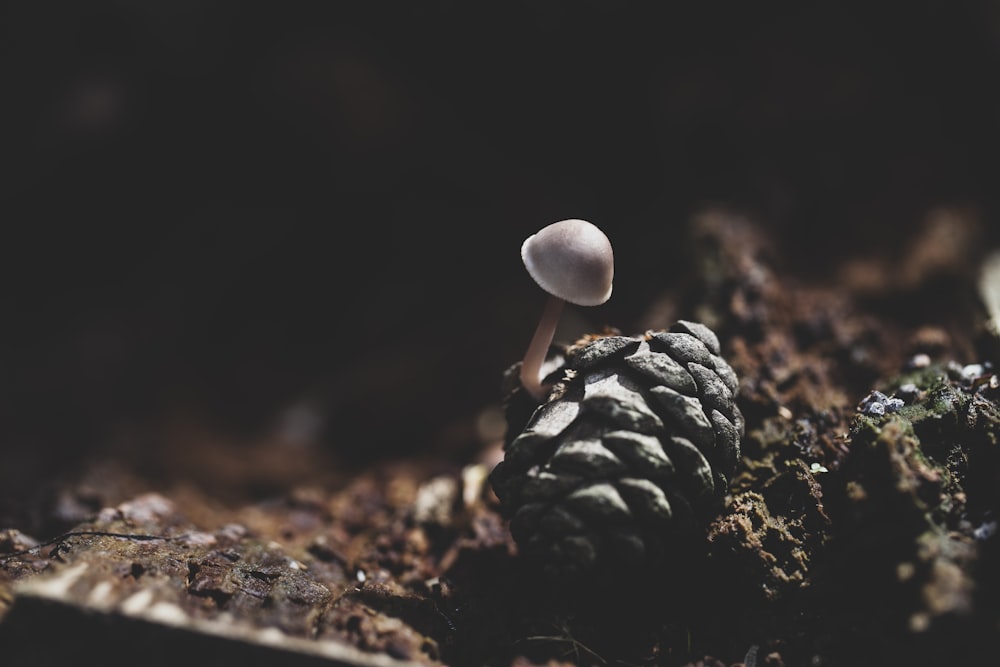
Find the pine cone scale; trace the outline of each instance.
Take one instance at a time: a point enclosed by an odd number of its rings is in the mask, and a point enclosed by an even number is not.
[[[736,402],[738,384],[736,374],[720,355],[719,338],[703,324],[681,321],[668,331],[650,332],[641,337],[611,336],[597,337],[567,350],[561,370],[549,376],[562,378],[524,426],[508,420],[509,428],[523,428],[523,432],[508,438],[504,459],[490,477],[519,549],[555,578],[569,581],[585,573],[619,572],[639,564],[656,568],[680,541],[692,539],[721,501],[739,459],[744,420]]]

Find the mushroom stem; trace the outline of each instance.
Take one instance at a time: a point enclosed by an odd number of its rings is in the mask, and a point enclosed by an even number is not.
[[[537,326],[521,365],[520,374],[521,383],[525,389],[535,400],[540,402],[547,393],[547,388],[542,383],[542,366],[546,358],[558,324],[565,301],[553,295],[549,295]]]

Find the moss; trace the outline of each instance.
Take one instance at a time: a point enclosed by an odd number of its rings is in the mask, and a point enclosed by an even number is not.
[[[998,500],[1000,417],[997,383],[987,364],[963,367],[952,364],[905,371],[879,389],[886,394],[899,396],[907,403],[895,413],[882,415],[856,414],[849,427],[849,454],[842,469],[825,483],[832,520],[825,569],[815,577],[818,586],[831,594],[831,599],[859,610],[856,618],[829,619],[834,625],[844,621],[842,658],[875,641],[892,649],[895,655],[919,658],[923,647],[938,639],[961,635],[976,611],[977,582],[973,570],[981,558],[978,534],[990,521]]]

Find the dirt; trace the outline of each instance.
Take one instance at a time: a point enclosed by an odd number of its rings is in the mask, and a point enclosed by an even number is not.
[[[1000,484],[1000,266],[997,192],[1000,106],[992,93],[1000,64],[996,7],[973,0],[910,7],[809,5],[771,14],[754,5],[526,3],[485,10],[457,3],[338,3],[282,9],[250,3],[54,3],[12,5],[1,20],[5,101],[0,109],[3,325],[0,329],[0,665],[132,664],[430,666],[622,665],[736,667],[990,664],[1000,626],[997,513]],[[710,326],[738,379],[737,405],[746,423],[738,464],[720,503],[665,563],[559,586],[522,558],[488,478],[536,404],[510,400],[510,382],[544,298],[518,261],[519,244],[543,225],[577,215],[600,225],[615,246],[613,298],[597,309],[566,308],[557,336],[560,347],[615,333],[639,337],[686,319]]]
[[[285,640],[260,647],[303,660],[325,655],[303,647],[332,645],[360,651],[323,659],[353,663],[377,657],[428,665],[603,664],[830,664],[951,664],[986,654],[1000,618],[996,580],[986,564],[996,550],[996,484],[1000,472],[998,382],[989,359],[998,347],[964,256],[942,256],[924,276],[892,271],[827,285],[798,285],[768,255],[768,238],[750,220],[722,211],[706,211],[689,226],[692,281],[649,311],[649,328],[667,327],[675,313],[690,310],[715,329],[739,380],[739,403],[747,422],[740,463],[721,511],[703,529],[699,558],[644,584],[625,575],[611,585],[583,582],[573,591],[554,588],[521,560],[487,478],[504,451],[497,405],[485,406],[472,454],[459,465],[444,457],[388,457],[346,464],[335,453],[272,440],[243,447],[239,466],[229,466],[237,446],[192,432],[172,464],[121,451],[59,478],[32,516],[50,532],[34,535],[28,524],[7,526],[0,544],[4,651],[14,664],[56,662],[92,651],[106,661],[122,660],[138,647],[118,636],[131,618],[153,625],[152,638],[185,628],[176,645],[187,650],[226,627],[252,631],[226,638],[245,648],[265,629]],[[44,641],[56,608],[80,618],[104,617],[107,621],[58,646]],[[909,328],[902,315],[937,321],[935,294],[944,283],[955,292],[953,314],[938,324]],[[939,250],[933,224],[898,262]],[[279,491],[240,499],[251,488],[275,488],[311,469],[308,484],[289,482]]]

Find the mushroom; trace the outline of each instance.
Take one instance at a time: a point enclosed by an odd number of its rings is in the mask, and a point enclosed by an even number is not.
[[[592,223],[579,219],[568,219],[550,224],[526,239],[522,244],[521,257],[528,272],[538,285],[550,295],[521,365],[520,374],[521,384],[535,400],[541,401],[548,391],[542,384],[542,367],[552,341],[565,302],[583,306],[595,306],[606,302],[611,295],[614,270],[613,250],[607,236]]]

